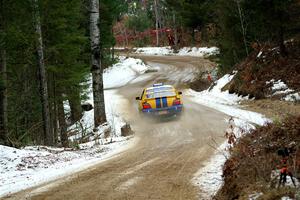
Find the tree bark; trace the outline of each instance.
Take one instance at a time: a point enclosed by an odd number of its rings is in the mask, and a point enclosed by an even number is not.
[[[65,114],[64,109],[63,102],[64,101],[60,100],[58,102],[58,116],[59,122],[60,136],[61,142],[63,147],[67,147],[69,146],[67,132],[67,127],[65,119]]]
[[[106,122],[105,105],[104,99],[103,82],[103,75],[102,73],[103,71],[101,67],[100,44],[100,40],[99,17],[99,0],[90,0],[90,30],[91,52],[91,61],[92,67],[91,67],[93,83],[94,110],[94,124],[95,128],[102,124]]]
[[[156,25],[156,46],[159,46],[159,38],[158,25],[159,27],[158,20],[159,22],[158,15],[157,0],[154,0],[154,9],[155,13]]]
[[[6,51],[3,49],[1,49],[0,52],[0,71],[1,75],[2,83],[0,90],[0,144],[9,144],[8,139],[7,124],[8,126],[7,107],[7,72],[6,67],[7,69],[6,62]]]
[[[5,44],[1,44],[4,46],[0,46],[0,81],[1,79],[0,88],[0,144],[4,144],[7,145],[9,144],[8,139],[8,134],[7,127],[8,123],[7,108],[7,68],[6,55]],[[0,2],[0,33],[4,33],[5,29],[4,24],[5,24],[4,15],[4,1],[2,0]]]
[[[237,5],[239,14],[240,21],[242,30],[243,40],[245,48],[246,53],[247,55],[249,54],[246,38],[246,29],[244,25],[245,21],[245,18],[244,18],[240,4],[240,0],[236,0]]]
[[[82,115],[81,103],[80,94],[74,95],[68,94],[68,99],[69,101],[71,114],[70,119],[71,117],[71,122],[72,124],[76,122],[81,119]]]
[[[174,44],[177,51],[177,46],[178,40],[177,31],[176,20],[176,16],[174,11],[173,13],[173,23],[174,37],[174,41],[175,39]]]
[[[284,43],[284,25],[283,27],[284,22],[283,15],[281,11],[278,11],[278,14],[277,14],[280,21],[281,22],[279,26],[278,33],[278,40],[280,51],[281,56],[286,57],[288,54],[286,47]]]
[[[47,145],[51,146],[55,143],[54,142],[53,132],[51,128],[50,113],[49,104],[48,93],[47,78],[45,66],[44,61],[44,57],[43,42],[41,26],[40,15],[39,9],[38,0],[33,0],[34,14],[34,19],[37,38],[37,48],[38,62],[39,70],[40,88],[40,92],[42,107],[43,122],[44,132],[44,144]]]
[[[280,52],[281,56],[286,57],[288,54],[286,47],[284,43],[284,31],[282,26],[280,26],[278,35],[279,39],[279,44]]]
[[[51,126],[53,131],[54,143],[54,144],[58,144],[58,107],[57,103],[58,99],[57,99],[56,82],[56,77],[54,73],[52,73],[52,78],[50,82],[49,83],[51,84],[52,88],[52,95],[50,94],[52,97],[53,101],[52,106],[50,110],[52,111],[51,118],[52,118],[52,122]]]

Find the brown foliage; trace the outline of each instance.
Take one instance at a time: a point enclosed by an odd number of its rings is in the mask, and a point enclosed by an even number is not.
[[[279,52],[279,48],[266,45],[262,46],[257,44],[253,44],[254,51],[242,62],[237,66],[238,73],[235,77],[231,82],[228,90],[232,93],[236,93],[242,95],[249,95],[258,99],[266,98],[270,93],[270,85],[266,85],[266,81],[270,81],[271,79],[284,81],[290,89],[293,89],[300,92],[300,41],[292,40],[285,43],[288,51],[288,57],[282,57]],[[260,56],[258,56],[259,52],[262,52]]]
[[[226,162],[223,168],[224,185],[223,186],[214,199],[245,199],[250,194],[256,191],[263,191],[264,195],[270,195],[269,192],[274,193],[274,189],[271,184],[271,174],[272,170],[276,169],[280,163],[281,158],[277,153],[278,150],[282,148],[288,148],[290,152],[289,161],[290,169],[299,180],[300,178],[300,116],[296,117],[287,118],[282,124],[269,124],[266,126],[261,127],[242,137],[231,150],[231,157]]]

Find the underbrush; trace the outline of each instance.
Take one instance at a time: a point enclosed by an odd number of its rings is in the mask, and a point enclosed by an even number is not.
[[[282,57],[279,52],[279,47],[275,47],[268,45],[260,46],[254,51],[242,62],[235,67],[238,72],[232,81],[228,85],[224,87],[224,90],[229,90],[230,93],[235,93],[246,96],[255,97],[256,99],[260,99],[270,97],[270,85],[266,84],[268,80],[269,81],[273,79],[276,80],[280,80],[287,84],[288,88],[292,89],[296,92],[300,91],[300,40],[291,40],[286,43],[286,47],[288,52],[288,56]],[[280,99],[280,96],[276,97]]]
[[[221,200],[236,199],[249,199],[249,196],[256,193],[260,194],[257,199],[279,199],[284,196],[294,198],[299,189],[300,173],[300,116],[286,118],[284,122],[280,123],[278,122],[261,127],[260,127],[248,134],[238,140],[230,150],[230,157],[226,162],[223,168],[223,172],[224,184],[215,197],[215,199]],[[281,152],[286,152],[284,159],[287,159],[288,170],[294,175],[295,182],[298,188],[295,187],[290,180],[285,186],[279,184],[279,171],[282,167],[283,156]]]

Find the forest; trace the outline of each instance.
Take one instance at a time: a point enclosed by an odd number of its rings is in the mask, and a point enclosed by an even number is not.
[[[41,144],[53,146],[68,146],[68,137],[67,128],[82,117],[82,107],[81,102],[85,99],[84,90],[87,86],[87,76],[92,72],[93,80],[95,126],[99,126],[106,121],[103,94],[102,70],[117,61],[113,49],[118,46],[134,47],[141,46],[161,46],[168,45],[165,33],[158,34],[157,30],[171,29],[175,41],[172,48],[187,46],[217,46],[220,50],[217,60],[220,75],[230,70],[259,46],[267,45],[276,45],[280,47],[280,54],[284,57],[289,56],[289,52],[285,46],[285,41],[293,37],[299,37],[300,25],[300,3],[296,0],[170,0],[31,0],[0,0],[0,143],[16,147],[28,144]],[[148,30],[156,30],[157,34],[154,43],[149,36],[135,37]],[[65,104],[69,105],[70,111],[65,109]],[[122,36],[124,40],[117,40],[118,36]]]

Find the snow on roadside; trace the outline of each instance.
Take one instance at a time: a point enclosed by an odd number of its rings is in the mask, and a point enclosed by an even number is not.
[[[73,151],[66,151],[57,149],[50,152],[42,147],[29,147],[21,150],[0,145],[0,164],[1,168],[0,179],[0,197],[25,189],[39,185],[86,169],[100,162],[102,162],[114,156],[118,156],[118,154],[124,151],[132,145],[133,145],[134,140],[128,140],[128,138],[120,138],[119,142],[103,145],[96,147],[87,148],[83,150]]]
[[[231,81],[235,74],[231,75],[227,74],[217,81],[215,86],[211,89],[206,90],[201,92],[197,92],[190,89],[186,90],[185,93],[191,100],[195,102],[220,111],[230,116],[247,121],[254,124],[263,125],[270,120],[261,115],[261,114],[245,110],[238,108],[239,102],[244,99],[248,99],[248,97],[242,97],[235,94],[229,94],[229,91],[222,92],[221,90],[227,83]]]
[[[127,58],[123,56],[119,56],[120,61],[112,66],[104,70],[103,80],[105,89],[120,87],[126,84],[137,77],[137,76],[142,74],[147,70],[149,69],[149,65],[148,67],[142,60],[133,58]]]
[[[239,108],[239,102],[244,99],[249,99],[246,97],[240,97],[235,94],[231,94],[227,91],[220,91],[224,86],[232,80],[236,73],[235,71],[232,75],[228,74],[224,76],[215,82],[215,86],[212,88],[201,92],[197,92],[189,89],[184,92],[188,98],[195,102],[220,111],[232,117],[233,132],[237,138],[246,133],[255,128],[255,125],[263,125],[271,121],[261,114]],[[223,183],[222,176],[222,168],[226,160],[229,155],[227,150],[228,146],[227,140],[217,149],[215,154],[209,159],[201,169],[199,169],[192,180],[193,184],[199,187],[201,191],[201,199],[211,199],[219,189]]]
[[[180,49],[179,50],[178,52],[174,52],[174,50],[169,46],[165,47],[147,47],[137,48],[135,49],[135,53],[139,54],[152,55],[160,55],[160,56],[165,55],[169,55],[188,56],[203,57],[217,54],[219,53],[219,49],[216,47],[184,47]]]
[[[169,46],[165,47],[146,47],[136,48],[135,53],[139,54],[152,55],[171,55],[173,51],[171,47]]]
[[[128,100],[117,94],[115,90],[105,90],[105,99],[108,124],[99,127],[97,132],[93,132],[94,123],[93,119],[94,115],[92,110],[83,113],[82,119],[67,130],[77,130],[81,133],[84,130],[85,134],[100,135],[104,133],[107,129],[111,129],[114,134],[109,138],[105,139],[102,135],[97,141],[93,141],[78,145],[80,149],[76,150],[68,151],[62,148],[54,148],[39,146],[26,147],[22,149],[13,148],[0,145],[0,197],[12,193],[66,176],[85,169],[91,166],[115,156],[133,145],[136,140],[128,140],[133,137],[119,137],[121,134],[121,127],[126,123],[121,116],[120,109]],[[104,88],[118,87],[122,86],[134,79],[139,75],[144,73],[149,68],[141,60],[137,59],[121,57],[120,62],[105,70],[104,73]],[[86,92],[88,98],[87,103],[93,105],[92,80],[91,75],[88,79],[89,86]],[[76,140],[83,134],[76,134],[69,139]],[[68,110],[68,104],[64,107]]]
[[[117,112],[119,105],[125,104],[127,100],[118,95],[114,89],[106,90],[110,88],[115,88],[123,86],[145,73],[150,67],[146,65],[142,60],[133,58],[127,58],[123,56],[119,56],[119,62],[108,68],[104,70],[103,80],[104,84],[105,91],[104,92],[105,96],[106,112],[107,119],[112,130],[117,137],[121,135],[120,129],[125,123],[124,121]],[[83,131],[87,134],[93,132],[94,124],[94,110],[83,112],[83,116],[80,121],[76,123],[72,126],[67,129],[70,130],[77,130],[78,133]],[[87,96],[87,100],[83,103],[88,103],[93,105],[92,79],[91,74],[87,80],[87,85],[89,86],[86,92]],[[99,127],[97,135],[102,135],[107,130],[107,126]],[[80,138],[81,134],[70,137],[71,141],[72,140]]]
[[[280,99],[282,100],[295,102],[296,101],[300,101],[300,93],[296,92],[295,91],[295,90],[288,88],[288,86],[281,80],[277,80],[276,82],[273,78],[272,80],[266,82],[266,85],[270,85],[271,86],[270,89],[272,93],[272,95],[270,96],[282,95],[284,96]]]
[[[198,47],[200,48],[194,47],[182,47],[177,54],[175,53],[176,55],[185,56],[189,56],[202,57],[206,56],[215,55],[219,53],[219,49],[216,47]]]

